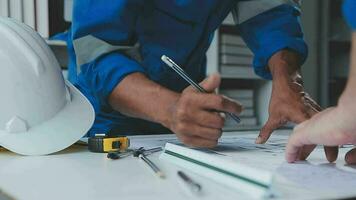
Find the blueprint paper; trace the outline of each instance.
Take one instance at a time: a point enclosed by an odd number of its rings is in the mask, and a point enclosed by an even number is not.
[[[292,164],[287,163],[284,158],[285,146],[291,131],[278,131],[278,133],[273,134],[267,143],[262,145],[253,143],[257,136],[257,132],[242,132],[241,135],[235,134],[224,133],[224,136],[220,139],[219,144],[215,149],[199,149],[202,151],[213,154],[225,155],[227,159],[248,165],[252,167],[272,171],[275,177],[276,183],[282,187],[287,185],[300,190],[313,192],[317,193],[321,193],[330,198],[356,196],[356,166],[345,166],[344,157],[345,153],[353,147],[349,145],[345,148],[341,148],[339,152],[339,159],[333,164],[328,164],[322,147],[317,147],[307,160],[309,161],[302,161]],[[144,138],[136,142],[132,142],[133,146],[149,146],[147,147],[164,146],[166,142],[180,144],[182,143],[173,135],[165,138],[160,137],[154,138]]]

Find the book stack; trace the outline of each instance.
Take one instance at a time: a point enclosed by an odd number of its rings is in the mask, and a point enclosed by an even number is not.
[[[64,0],[51,0],[53,1],[45,0],[0,0],[0,16],[13,18],[28,25],[37,31],[42,37],[47,39],[51,36],[57,33],[65,31],[68,27],[64,20]]]
[[[243,105],[244,109],[242,113],[239,115],[241,119],[241,123],[237,125],[237,124],[233,119],[228,116],[227,117],[225,121],[225,125],[224,129],[227,130],[232,130],[237,129],[243,127],[255,127],[259,124],[258,123],[255,110],[254,95],[254,90],[252,89],[224,89],[220,91],[221,94],[233,99],[239,102]]]
[[[220,72],[224,78],[235,78],[254,79],[259,78],[255,74],[252,67],[253,61],[253,54],[239,35],[236,35],[223,33],[221,34],[220,51]]]

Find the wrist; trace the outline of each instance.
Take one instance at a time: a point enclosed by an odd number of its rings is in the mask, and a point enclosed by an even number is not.
[[[279,63],[278,65],[274,65],[274,67],[269,67],[272,69],[271,72],[273,78],[273,82],[276,83],[288,82],[292,81],[293,74],[288,70],[289,67],[290,66],[284,63]]]
[[[272,81],[273,89],[276,90],[291,90],[293,86],[294,83],[302,83],[300,75],[297,72],[291,73],[287,70],[288,66],[284,65],[280,65],[276,67],[275,67],[273,72],[272,75],[273,79]]]
[[[273,81],[282,82],[289,82],[294,80],[298,74],[299,66],[299,56],[295,53],[291,51],[287,50],[282,50],[273,55],[270,59],[268,63],[269,69],[272,75],[273,79]]]
[[[166,95],[165,96],[161,105],[160,105],[158,110],[156,114],[155,121],[159,123],[165,127],[169,129],[171,129],[171,126],[173,119],[172,113],[174,112],[175,108],[181,94],[171,91]],[[163,96],[159,97],[162,98],[162,97]]]

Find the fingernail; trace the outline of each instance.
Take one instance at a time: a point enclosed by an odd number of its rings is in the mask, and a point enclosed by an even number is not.
[[[258,144],[262,144],[264,141],[262,137],[258,136],[256,139],[255,143]]]
[[[289,163],[293,163],[297,160],[294,158],[290,157],[286,157],[287,162]]]

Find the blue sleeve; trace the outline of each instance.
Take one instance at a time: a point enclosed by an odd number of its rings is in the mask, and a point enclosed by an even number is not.
[[[105,44],[116,46],[133,46],[137,40],[135,36],[136,14],[141,10],[141,0],[105,0],[105,4],[103,1],[79,0],[74,0],[72,31],[72,42],[75,46],[76,42],[84,38],[90,42],[90,38],[95,38],[95,41],[101,41]],[[107,98],[123,78],[131,73],[138,72],[145,73],[144,69],[139,63],[123,54],[119,51],[112,50],[104,53],[98,54],[97,57],[91,58],[89,61],[79,65],[80,71],[78,75],[78,79],[84,80],[87,87],[91,89],[90,93],[100,105],[108,106]],[[97,46],[90,48],[90,52],[102,52],[102,47]],[[83,54],[78,52],[78,48],[74,48],[76,56]],[[82,47],[83,53],[86,49]]]
[[[343,6],[343,12],[345,19],[351,28],[354,30],[356,29],[356,1],[354,0],[345,0]]]
[[[265,12],[240,24],[239,27],[241,35],[249,47],[253,52],[255,56],[253,65],[256,74],[266,79],[272,79],[272,76],[268,68],[268,61],[274,54],[283,49],[290,49],[298,53],[301,58],[301,64],[303,64],[307,58],[308,50],[307,46],[303,38],[303,33],[299,21],[300,12],[294,7],[290,5],[282,5]]]

